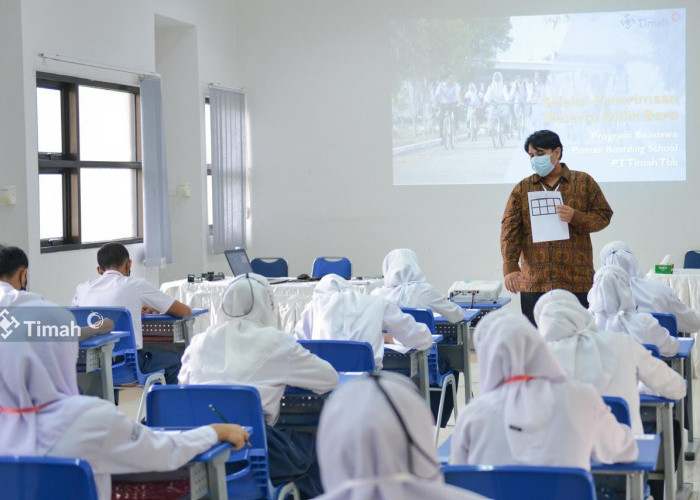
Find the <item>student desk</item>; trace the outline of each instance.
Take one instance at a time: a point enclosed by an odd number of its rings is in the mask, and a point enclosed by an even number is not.
[[[471,384],[469,354],[470,322],[482,311],[479,309],[464,309],[464,316],[463,320],[457,323],[450,323],[441,315],[435,315],[435,325],[436,333],[442,334],[444,338],[442,342],[438,344],[438,356],[448,358],[451,368],[462,373],[464,378],[465,403],[469,402],[471,398]]]
[[[626,500],[643,500],[645,487],[644,472],[650,472],[655,470],[661,441],[659,434],[645,434],[636,436],[636,440],[639,452],[637,461],[629,463],[603,464],[591,461],[591,472],[596,475],[622,474],[626,476]]]
[[[198,317],[194,325],[194,333],[200,333],[216,322],[224,292],[233,280],[232,276],[221,280],[216,281],[188,282],[184,280],[179,280],[163,283],[160,288],[161,291],[188,305],[193,308],[209,308],[210,314]],[[271,285],[272,292],[277,306],[277,325],[280,329],[293,334],[294,328],[306,305],[311,299],[315,288],[318,281],[299,281],[291,280]],[[383,279],[352,279],[347,282],[366,295],[383,284]]]
[[[184,466],[188,470],[190,490],[189,498],[195,499],[210,498],[217,500],[226,500],[228,497],[225,465],[231,453],[241,455],[241,460],[247,459],[246,446],[242,450],[234,451],[230,443],[219,442],[208,450],[196,456]],[[162,481],[172,477],[175,472],[150,472],[130,474],[113,475],[113,489],[119,489],[119,483],[149,483]]]
[[[644,472],[655,470],[661,440],[659,434],[641,435],[635,437],[639,451],[637,461],[629,463],[603,464],[591,461],[591,472],[594,474],[620,474],[626,476],[626,500],[643,500],[644,488]],[[449,436],[447,440],[438,448],[438,457],[441,464],[448,464],[451,450],[451,442],[452,436]]]
[[[490,312],[491,311],[499,309],[511,302],[511,299],[508,297],[499,297],[495,302],[493,301],[480,302],[474,301],[472,304],[471,300],[459,300],[455,298],[451,298],[450,300],[455,303],[466,309],[478,309]]]
[[[78,372],[83,373],[90,373],[100,369],[100,373],[102,393],[102,397],[110,402],[114,403],[114,389],[112,371],[112,354],[114,346],[118,340],[128,336],[131,332],[123,331],[114,331],[110,333],[96,335],[86,340],[79,342],[79,349],[84,351],[85,355],[85,364],[79,363],[78,368]]]
[[[383,370],[392,371],[408,371],[408,375],[411,379],[418,377],[418,387],[421,394],[430,406],[430,399],[429,365],[428,358],[433,347],[437,355],[437,347],[443,340],[443,335],[432,335],[432,344],[430,348],[423,350],[409,349],[403,346],[398,346],[400,349],[393,349],[385,344],[385,352],[384,365]],[[401,358],[408,357],[409,369],[407,370]],[[397,366],[393,366],[391,362],[387,363],[391,358],[399,360]],[[385,354],[391,354],[388,358]]]
[[[141,316],[142,322],[142,333],[145,341],[153,342],[158,341],[179,343],[184,342],[185,346],[189,345],[191,340],[195,334],[194,325],[196,318],[201,315],[210,312],[205,308],[199,308],[197,309],[192,309],[191,315],[180,317],[167,314],[144,314]]]
[[[695,442],[694,433],[693,391],[692,363],[691,356],[691,352],[695,343],[694,338],[687,338],[679,337],[678,340],[680,345],[678,353],[672,357],[663,357],[664,360],[670,361],[673,368],[685,378],[687,385],[687,395],[682,404],[687,404],[688,418],[688,442],[685,449],[684,458],[693,462],[698,447]],[[685,411],[681,405],[678,412],[682,412],[682,418],[685,418]]]

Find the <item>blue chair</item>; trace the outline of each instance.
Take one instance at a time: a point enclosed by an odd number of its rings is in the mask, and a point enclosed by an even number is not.
[[[654,312],[656,313],[651,313],[654,318],[656,318],[660,325],[668,330],[671,336],[678,337],[678,332],[677,323],[675,315],[668,313],[658,313]]]
[[[328,274],[336,274],[348,280],[352,276],[351,271],[351,263],[349,259],[345,257],[319,257],[314,260],[312,268],[312,277],[322,277]]]
[[[430,349],[428,357],[429,380],[431,392],[440,392],[441,394],[437,417],[434,441],[436,447],[439,439],[440,425],[442,418],[447,387],[451,384],[454,405],[455,421],[458,415],[457,398],[457,387],[456,378],[452,370],[450,370],[444,373],[440,373],[438,359],[438,352],[437,347],[434,343]],[[412,316],[416,322],[426,324],[432,334],[435,334],[435,329],[434,314],[430,309],[424,308],[400,308],[403,312]]]
[[[251,260],[251,266],[254,273],[267,277],[285,277],[289,276],[288,265],[287,261],[283,258],[279,257],[274,258],[268,257],[261,258],[255,258]]]
[[[114,331],[129,331],[129,335],[119,340],[114,347],[113,358],[123,358],[112,366],[113,381],[115,387],[136,384],[144,388],[137,414],[137,421],[141,421],[144,415],[146,395],[150,387],[156,383],[166,384],[164,373],[163,369],[150,373],[142,373],[139,367],[137,351],[132,319],[130,312],[127,308],[107,307],[70,307],[69,310],[75,315],[77,323],[81,326],[88,326],[88,316],[98,313],[101,317],[111,319],[114,323]]]
[[[660,352],[658,346],[651,344],[643,344],[644,347],[651,352],[652,356],[658,359],[662,358],[661,357]]]
[[[558,467],[518,466],[467,465],[453,466],[442,466],[445,483],[469,490],[495,500],[596,500],[596,495],[593,480],[590,472],[583,469]]]
[[[191,428],[214,423],[222,423],[221,415],[229,422],[253,428],[250,438],[251,446],[238,451],[232,450],[228,463],[240,462],[246,465],[227,475],[228,496],[238,500],[251,499],[284,499],[288,494],[298,498],[298,492],[294,483],[285,483],[274,488],[270,482],[265,426],[261,401],[258,391],[254,387],[237,385],[198,385],[182,386],[169,385],[165,386],[154,386],[149,390],[147,398],[148,426],[161,427]]]
[[[685,253],[684,259],[684,263],[683,268],[691,268],[696,269],[700,268],[700,251],[690,250]]]
[[[628,404],[625,399],[619,397],[607,396],[603,396],[603,399],[606,405],[608,406],[618,422],[625,425],[631,426],[631,421],[630,412]]]
[[[58,500],[98,500],[98,495],[91,467],[86,461],[77,458],[22,456],[0,456],[0,483],[2,490],[2,498],[15,499]]]
[[[337,372],[371,372],[375,370],[375,363],[373,350],[371,344],[364,342],[341,340],[299,340],[298,343],[320,358],[330,363]]]

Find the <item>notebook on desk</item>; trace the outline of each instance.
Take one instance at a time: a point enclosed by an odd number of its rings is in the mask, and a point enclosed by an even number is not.
[[[240,247],[235,249],[225,251],[225,256],[230,267],[234,277],[242,276],[243,275],[253,273],[253,270],[245,249]],[[282,283],[290,280],[287,278],[267,278],[268,282],[271,284]]]

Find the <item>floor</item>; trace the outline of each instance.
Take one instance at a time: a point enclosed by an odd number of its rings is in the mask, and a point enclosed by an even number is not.
[[[685,482],[692,484],[692,494],[690,498],[693,500],[700,500],[700,450],[698,450],[696,460],[692,462],[685,461]],[[119,408],[129,416],[135,419],[142,391],[140,388],[129,388],[121,391]],[[700,444],[700,406],[697,401],[700,401],[700,379],[695,377],[693,385],[694,405],[695,410],[694,415],[696,434],[695,441]],[[472,353],[470,358],[471,370],[472,393],[478,396],[478,369],[475,355]],[[452,432],[454,428],[454,416],[448,424],[446,428],[441,430],[440,434],[439,443],[442,444]],[[464,398],[463,377],[460,377],[460,385],[457,392],[458,395],[459,407],[464,407]]]

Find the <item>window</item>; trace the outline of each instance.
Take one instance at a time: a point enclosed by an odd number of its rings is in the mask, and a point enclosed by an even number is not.
[[[207,188],[207,219],[210,230],[213,224],[212,173],[211,165],[212,161],[211,121],[211,118],[209,98],[205,98],[205,152],[207,171],[207,180],[206,184]]]
[[[91,81],[57,75],[37,73],[37,104],[40,220],[40,233],[42,252],[65,250],[98,246],[108,241],[119,241],[125,243],[141,242],[143,234],[139,112],[139,89],[135,87]]]

